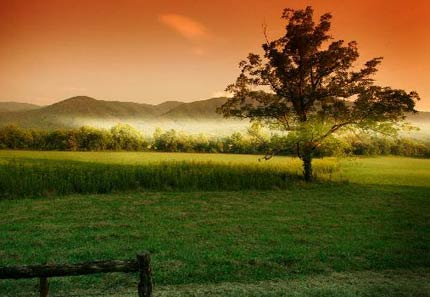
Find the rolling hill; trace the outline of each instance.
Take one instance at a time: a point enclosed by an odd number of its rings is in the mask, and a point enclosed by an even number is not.
[[[162,115],[163,118],[173,120],[201,120],[222,119],[221,115],[216,113],[216,108],[220,106],[225,102],[226,102],[226,98],[221,97],[219,98],[213,98],[205,100],[200,101],[196,101],[189,103],[184,103],[179,105],[167,112]]]
[[[34,114],[39,114],[48,115],[52,114],[59,115],[70,115],[85,118],[115,118],[119,119],[126,118],[135,118],[135,117],[147,119],[156,117],[159,113],[155,105],[137,103],[131,102],[111,101],[97,100],[93,98],[85,96],[76,96],[53,104],[39,110]]]
[[[22,127],[47,129],[79,127],[85,125],[100,127],[108,127],[120,122],[131,124],[139,128],[146,129],[160,127],[167,129],[206,131],[210,128],[215,131],[230,129],[241,129],[247,126],[246,122],[235,121],[223,119],[221,115],[216,113],[216,109],[227,100],[223,97],[185,103],[178,101],[167,101],[157,105],[130,102],[98,100],[87,96],[75,96],[44,107],[25,103],[7,102],[0,103],[0,125],[15,124]],[[408,116],[408,120],[426,130],[430,124],[430,112],[420,112]]]
[[[86,125],[101,126],[101,124],[112,125],[119,122],[132,122],[138,125],[142,123],[155,122],[164,122],[189,119],[194,120],[198,120],[220,118],[215,111],[217,106],[223,103],[225,98],[217,98],[189,103],[177,101],[167,101],[157,105],[130,102],[98,100],[87,96],[75,96],[44,107],[21,109],[17,108],[21,104],[15,103],[17,107],[1,113],[0,116],[0,125],[14,124],[28,128],[38,128],[47,129],[76,127]],[[8,106],[14,106],[10,102]]]
[[[159,115],[157,107],[152,105],[129,102],[109,101],[97,100],[93,98],[84,96],[76,96],[47,106],[32,110],[2,113],[0,116],[0,125],[11,124],[16,124],[23,127],[50,129],[54,128],[75,127],[85,125],[91,125],[94,120],[100,121],[119,122],[128,119],[137,119],[146,120],[153,119]]]
[[[40,106],[32,104],[27,103],[15,102],[0,102],[0,112],[11,112],[26,111],[38,109],[40,108]]]
[[[163,114],[170,111],[171,110],[183,104],[184,104],[184,102],[176,101],[167,101],[156,105],[155,106],[160,114]]]

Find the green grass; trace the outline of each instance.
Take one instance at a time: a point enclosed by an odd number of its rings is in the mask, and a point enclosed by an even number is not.
[[[251,283],[228,282],[214,283],[156,286],[154,294],[155,297],[279,297],[364,297],[423,297],[430,296],[430,272],[427,268],[413,272],[406,270],[389,270],[376,272],[370,271],[333,273],[321,275],[312,275],[299,278],[284,280],[262,281]],[[117,297],[133,297],[137,295],[135,286],[116,288],[97,293],[93,288],[80,288],[81,279],[76,281],[73,291],[63,292],[56,290],[52,296],[94,296]],[[36,292],[32,293],[31,288],[24,294],[17,293],[11,296],[38,296]],[[51,285],[58,286],[57,279],[51,279]]]
[[[282,190],[212,191],[179,191],[172,188],[165,192],[128,192],[98,195],[93,194],[61,196],[53,195],[0,201],[0,265],[48,263],[73,263],[92,260],[129,258],[145,248],[152,253],[157,296],[429,296],[429,288],[424,283],[430,276],[430,160],[388,157],[338,160],[316,160],[340,166],[335,178],[348,181],[312,184],[294,183]],[[262,165],[265,171],[296,164],[296,170],[300,170],[300,163],[295,159],[280,157],[265,163],[259,163],[256,156],[250,156],[144,153],[119,153],[9,152],[1,151],[0,155],[3,165],[12,158],[22,160],[27,164],[48,164],[56,167],[64,158],[77,166],[123,166],[137,164],[147,165],[162,161],[183,160],[212,161],[211,165],[244,168]],[[105,274],[82,277],[54,278],[51,285],[53,294],[86,296],[96,293],[113,293],[108,296],[132,296],[137,276],[124,274]],[[36,280],[0,281],[0,296],[29,296],[29,292],[35,292]]]
[[[136,190],[167,191],[220,190],[218,191],[257,189],[261,190],[270,189],[284,189],[298,176],[280,168],[251,166],[242,164],[227,165],[205,162],[170,162],[157,163],[140,165],[123,165],[76,163],[61,164],[19,163],[13,162],[0,166],[0,197],[11,198],[33,197],[71,194],[76,193],[106,193]]]
[[[277,156],[270,161],[258,161],[263,156],[253,155],[227,154],[188,153],[174,153],[152,152],[76,152],[54,151],[26,151],[0,150],[0,163],[4,163],[11,160],[30,162],[40,162],[40,161],[53,163],[58,162],[86,162],[102,164],[133,165],[140,165],[151,164],[155,162],[180,162],[184,161],[203,162],[208,162],[220,164],[239,165],[253,165],[279,167],[279,166],[297,168],[301,168],[301,162],[296,158]],[[333,158],[328,158],[324,160],[336,160]],[[320,160],[316,160],[317,165]]]
[[[368,271],[360,272],[332,273],[327,275],[309,276],[303,278],[290,280],[262,281],[250,284],[238,283],[227,283],[196,285],[165,286],[156,291],[155,296],[196,297],[212,297],[216,296],[229,297],[237,297],[241,296],[256,297],[273,297],[277,296],[294,297],[317,297],[353,297],[366,296],[383,297],[430,296],[430,284],[428,281],[430,274],[428,270],[421,270],[417,273],[413,273],[406,271],[390,271],[374,272]],[[108,296],[135,296],[135,292],[118,292]]]
[[[204,190],[216,191],[235,190],[262,190],[285,189],[302,178],[302,162],[296,158],[286,157],[277,157],[269,161],[258,161],[260,156],[250,155],[236,155],[168,153],[86,152],[39,152],[17,151],[0,151],[0,197],[12,198],[31,197],[57,194],[61,195],[77,193],[109,193],[122,191],[143,190],[159,191],[174,190],[187,191]],[[417,159],[394,157],[382,158],[353,158],[343,159],[327,158],[314,160],[314,173],[319,181],[360,183],[361,184],[370,184],[427,186],[430,182],[430,159]]]
[[[23,159],[44,160],[75,161],[130,165],[139,164],[156,161],[203,161],[222,162],[245,163],[258,163],[258,156],[252,155],[217,154],[191,153],[174,153],[152,152],[76,152],[54,151],[26,151],[0,150],[0,159]],[[283,160],[292,159],[287,157],[276,157]]]
[[[258,156],[239,156],[236,161],[230,157],[221,158],[217,155],[177,154],[177,160],[173,159],[176,154],[149,154],[141,153],[141,160],[137,154],[128,155],[120,152],[120,159],[116,153],[102,153],[104,162],[98,159],[99,155],[93,153],[87,154],[76,153],[62,154],[53,153],[39,156],[26,152],[11,153],[0,158],[0,197],[8,198],[36,197],[56,194],[61,195],[77,193],[109,193],[123,191],[139,190],[164,191],[169,190],[184,191],[207,190],[211,191],[242,190],[256,190],[285,189],[301,176],[301,165],[299,160],[292,158],[282,158],[282,162],[258,162]],[[333,159],[315,160],[314,173],[322,180],[331,180],[339,170],[338,162]],[[96,156],[95,160],[90,158]]]
[[[267,192],[140,193],[130,194],[71,196],[60,198],[9,200],[1,202],[3,215],[0,220],[0,265],[27,264],[57,262],[70,263],[98,259],[119,259],[131,257],[139,250],[148,249],[153,255],[156,286],[192,283],[229,282],[251,282],[275,279],[293,279],[311,275],[350,271],[401,269],[412,270],[430,266],[430,253],[428,188],[418,187],[335,185],[314,185],[285,191]],[[66,292],[76,286],[101,290],[133,287],[134,278],[123,274],[99,276],[58,279],[53,285],[53,290]],[[31,290],[34,281],[2,281],[0,291],[17,293]]]
[[[282,167],[301,174],[301,162],[296,158],[277,156],[269,161],[257,161],[262,156],[252,155],[212,154],[180,153],[140,152],[71,152],[49,151],[22,151],[0,150],[0,164],[12,160],[30,162],[48,162],[52,163],[65,161],[99,163],[106,164],[133,165],[172,161],[179,162],[183,161],[206,162],[228,164],[257,165],[263,167]],[[415,185],[426,186],[430,184],[430,159],[424,159],[397,157],[377,157],[361,158],[356,157],[337,160],[333,158],[315,159],[314,163],[316,167],[325,165],[332,166],[342,166],[342,178],[347,179],[352,183],[379,184],[408,185]]]

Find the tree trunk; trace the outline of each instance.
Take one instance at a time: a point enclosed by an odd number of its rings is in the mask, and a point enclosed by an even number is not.
[[[304,178],[306,182],[311,182],[313,178],[312,165],[312,151],[310,150],[305,150],[305,151],[302,156],[303,166],[303,170]]]

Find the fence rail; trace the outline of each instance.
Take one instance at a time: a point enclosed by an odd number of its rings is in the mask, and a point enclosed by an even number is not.
[[[12,279],[35,278],[39,278],[39,291],[41,297],[48,297],[49,293],[49,288],[48,277],[59,277],[85,275],[99,273],[124,272],[139,272],[138,297],[152,297],[152,272],[149,252],[137,253],[136,260],[121,260],[97,261],[75,264],[52,264],[40,265],[18,266],[0,267],[0,279]]]

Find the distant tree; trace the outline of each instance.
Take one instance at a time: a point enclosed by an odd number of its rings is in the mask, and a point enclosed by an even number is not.
[[[87,126],[82,126],[77,132],[77,138],[80,150],[95,151],[101,151],[106,149],[112,142],[112,134],[107,131],[103,129],[99,129]],[[121,129],[117,125],[115,130],[117,137]]]
[[[69,142],[71,138],[70,134],[74,132],[72,131],[69,133],[67,130],[59,129],[58,130],[54,130],[49,132],[46,136],[46,149],[49,150],[58,150],[63,151],[67,150],[71,150],[75,149],[72,147],[76,145],[76,144],[71,141]]]
[[[11,124],[1,128],[0,131],[0,138],[1,148],[16,149],[23,149],[30,148],[32,144],[32,134],[27,130],[19,127],[15,125]]]
[[[144,141],[143,136],[139,130],[130,125],[126,124],[117,124],[110,129],[112,143],[111,147],[115,150],[130,150],[130,151],[142,149],[145,145]]]
[[[377,71],[377,67],[382,61],[381,57],[372,59],[358,69],[355,64],[359,56],[356,41],[346,43],[342,40],[333,41],[329,33],[332,15],[328,13],[321,16],[318,25],[313,21],[313,9],[309,7],[303,10],[285,9],[281,17],[286,21],[286,33],[278,39],[271,41],[266,37],[266,42],[263,46],[264,56],[251,53],[246,60],[239,63],[241,72],[235,83],[228,86],[226,90],[234,95],[217,110],[227,117],[245,118],[267,124],[271,127],[288,132],[295,140],[297,154],[302,160],[305,181],[312,181],[312,158],[316,149],[331,135],[348,127],[365,131],[375,131],[391,134],[400,128],[399,124],[405,117],[405,112],[415,112],[415,101],[420,99],[417,93],[375,85],[372,77]],[[265,158],[268,159],[283,148],[282,146],[272,150]]]

